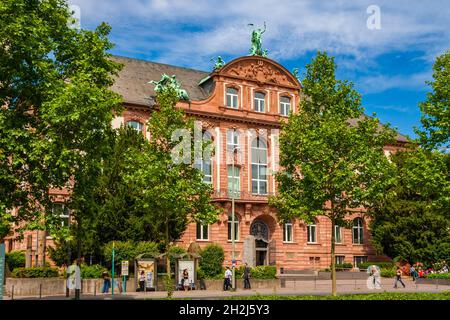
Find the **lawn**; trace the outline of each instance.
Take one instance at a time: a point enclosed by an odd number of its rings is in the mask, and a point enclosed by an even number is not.
[[[243,297],[232,297],[228,299],[233,300],[450,300],[450,291],[447,291],[439,293],[391,293],[387,292],[383,293],[365,294],[341,295],[334,297],[329,295],[325,296],[310,295],[298,296],[286,296],[264,295],[258,295]]]

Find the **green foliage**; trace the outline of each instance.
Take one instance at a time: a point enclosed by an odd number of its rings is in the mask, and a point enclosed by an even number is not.
[[[358,264],[358,268],[363,269],[368,269],[370,266],[375,265],[381,268],[381,269],[386,268],[392,268],[394,267],[394,263],[392,262],[365,262]]]
[[[231,297],[226,299],[235,300],[450,300],[450,291],[445,291],[440,293],[393,293],[389,292],[368,294],[341,295],[337,296],[311,295],[294,296],[272,295],[263,295],[247,296]]]
[[[77,245],[73,242],[67,242],[63,241],[56,244],[56,246],[47,246],[47,252],[49,256],[56,265],[60,267],[64,265],[69,265],[76,259],[77,253]],[[71,255],[69,256],[69,250]]]
[[[122,261],[128,260],[131,266],[133,264],[134,260],[138,255],[143,254],[147,254],[155,256],[159,254],[157,244],[153,242],[146,242],[142,241],[138,242],[130,241],[114,241],[115,255],[115,264],[117,268]],[[110,242],[103,247],[103,253],[105,261],[110,265],[112,261],[112,254],[113,242]]]
[[[223,248],[219,245],[215,244],[210,244],[201,250],[200,255],[201,257],[199,261],[199,265],[204,278],[209,279],[219,276],[223,278],[223,267],[222,267],[224,260],[224,252]]]
[[[393,268],[382,268],[380,272],[381,277],[390,278],[392,278],[396,276],[396,268],[392,267]]]
[[[82,264],[80,268],[81,276],[82,279],[91,279],[102,278],[102,273],[108,270],[104,267],[98,264],[89,266],[84,264]]]
[[[439,148],[439,147],[448,148],[450,147],[450,66],[450,51],[448,51],[437,58],[433,66],[433,81],[426,83],[432,87],[432,92],[427,94],[427,100],[419,104],[422,114],[421,121],[423,130],[415,129],[420,137],[421,144],[428,149]]]
[[[84,201],[79,194],[81,190],[92,192],[80,175],[91,176],[97,170],[105,143],[105,135],[110,129],[114,113],[120,111],[121,97],[109,89],[113,83],[113,77],[121,67],[112,61],[108,52],[113,47],[107,38],[110,31],[109,25],[102,24],[94,30],[77,30],[68,26],[70,14],[66,0],[39,1],[17,0],[1,0],[0,5],[0,92],[0,169],[0,236],[4,236],[8,223],[24,224],[19,222],[30,222],[32,228],[45,228],[53,237],[60,237],[67,232],[61,232],[61,223],[51,215],[48,187],[67,187],[67,182],[73,177],[71,208],[78,223],[85,212],[81,205]],[[14,217],[6,213],[13,208],[20,208]],[[49,215],[42,213],[43,206]],[[19,233],[24,229],[18,228]]]
[[[11,276],[14,278],[45,278],[58,277],[59,275],[58,269],[54,268],[46,267],[32,267],[30,268],[17,268],[13,270]]]
[[[276,273],[277,271],[275,266],[256,266],[252,268],[251,267],[251,272],[250,274],[251,278],[256,279],[275,279],[276,277]]]
[[[448,231],[450,227],[449,203],[450,199],[450,167],[446,161],[447,156],[437,152],[430,152],[420,149],[410,152],[400,152],[392,156],[391,160],[395,165],[395,171],[393,172],[396,182],[391,191],[395,196],[388,198],[385,202],[378,205],[372,210],[373,220],[370,227],[373,235],[372,240],[377,250],[392,258],[402,259],[410,263],[421,262],[427,265],[443,260],[450,261],[450,235]]]
[[[336,269],[349,269],[353,268],[353,264],[351,263],[350,263],[346,262],[348,263],[338,264],[335,265]]]
[[[25,260],[26,260],[24,251],[12,251],[14,252],[6,253],[5,256],[6,264],[10,270],[15,270],[13,269],[17,268],[25,267]]]
[[[450,279],[450,273],[434,273],[432,274],[428,274],[424,277],[426,278],[431,279]]]

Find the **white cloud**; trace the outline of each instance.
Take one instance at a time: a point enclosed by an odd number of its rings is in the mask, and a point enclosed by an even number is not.
[[[424,73],[419,73],[404,75],[380,75],[368,76],[360,78],[357,83],[357,87],[365,94],[369,94],[382,92],[387,90],[396,88],[409,89],[417,89],[425,87],[425,81],[431,80],[431,72],[422,72]]]

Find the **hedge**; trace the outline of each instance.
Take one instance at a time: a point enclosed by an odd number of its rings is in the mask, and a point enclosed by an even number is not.
[[[358,264],[358,268],[362,269],[366,269],[370,267],[371,265],[375,265],[379,267],[381,268],[379,269],[389,269],[395,266],[393,262],[365,262],[363,263]]]
[[[143,242],[125,241],[114,241],[115,261],[115,266],[118,267],[122,261],[129,261],[130,267],[133,266],[133,262],[136,257],[141,254],[145,254],[156,255],[159,253],[157,244],[153,242],[149,242],[141,241]],[[112,258],[112,252],[113,242],[110,242],[103,247],[103,254],[106,262],[110,265]]]
[[[200,272],[200,276],[206,279],[217,278],[223,277],[223,267],[222,267],[224,260],[224,252],[223,248],[219,245],[215,244],[210,244],[200,251],[200,255],[201,257],[199,262],[199,266],[201,270]]]
[[[46,267],[32,267],[30,268],[18,268],[14,269],[11,275],[14,278],[47,278],[58,277],[59,275],[58,269],[54,268]]]
[[[81,278],[84,279],[93,279],[102,278],[103,271],[104,272],[108,270],[104,267],[98,264],[89,266],[84,264],[80,266]]]
[[[428,274],[424,277],[426,278],[431,279],[450,279],[450,273],[434,273],[432,274]]]
[[[257,266],[252,268],[251,267],[251,272],[250,274],[251,278],[256,279],[275,279],[276,277],[276,273],[277,271],[275,266]]]
[[[382,268],[380,272],[381,277],[390,278],[392,278],[396,276],[396,269],[394,268]]]

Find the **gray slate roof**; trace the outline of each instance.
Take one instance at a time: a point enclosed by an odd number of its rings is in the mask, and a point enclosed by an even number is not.
[[[124,65],[113,85],[112,90],[122,95],[124,102],[128,103],[151,106],[154,102],[152,97],[156,95],[154,91],[154,85],[147,83],[152,80],[159,81],[164,73],[170,76],[177,75],[177,80],[181,82],[181,87],[187,91],[189,96],[190,100],[205,100],[208,96],[208,92],[198,85],[201,80],[209,75],[208,72],[180,67],[119,56],[113,56],[111,59]]]

